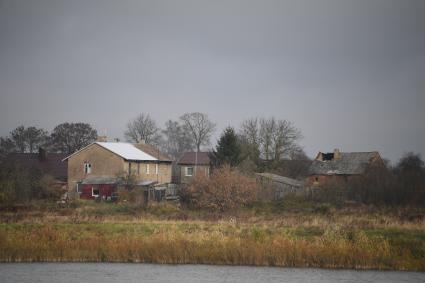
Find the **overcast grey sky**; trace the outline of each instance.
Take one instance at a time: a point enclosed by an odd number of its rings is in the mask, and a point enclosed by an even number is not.
[[[274,117],[292,120],[305,136],[301,143],[312,158],[318,150],[327,151],[337,147],[344,151],[364,151],[379,150],[383,156],[394,161],[407,151],[425,152],[425,1],[401,0],[269,1],[226,0],[160,1],[118,1],[0,0],[0,135],[4,135],[20,124],[33,125],[51,130],[55,125],[67,121],[81,121],[91,123],[102,135],[106,129],[109,137],[122,137],[126,122],[141,112],[150,113],[161,126],[168,118],[177,119],[182,113],[197,111],[207,113],[218,125],[216,136],[228,125],[238,127],[242,119],[254,116]]]

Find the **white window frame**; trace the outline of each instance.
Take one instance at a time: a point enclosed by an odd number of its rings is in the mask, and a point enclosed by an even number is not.
[[[92,196],[97,198],[98,196],[99,198],[100,193],[100,189],[97,187],[92,186]],[[98,194],[96,195],[94,194],[94,190],[98,189],[96,190],[98,190]]]
[[[84,173],[86,174],[90,174],[91,172],[91,165],[90,163],[86,161],[85,163],[84,161]]]
[[[77,185],[76,190],[78,194],[81,194],[82,192],[82,184],[81,183],[77,183]]]
[[[155,174],[158,175],[159,169],[159,165],[158,164],[154,164],[156,165],[155,168]]]
[[[185,169],[185,176],[190,177],[192,177],[194,172],[194,167],[192,166],[186,166]],[[189,174],[189,168],[193,169],[192,170],[192,172],[193,173]]]
[[[149,175],[150,173],[150,171],[149,164],[146,164],[146,174]]]

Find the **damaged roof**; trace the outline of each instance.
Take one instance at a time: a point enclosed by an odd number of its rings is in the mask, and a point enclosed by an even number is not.
[[[334,158],[330,160],[321,161],[316,158],[311,165],[309,169],[309,175],[354,175],[363,174],[370,163],[375,159],[381,157],[377,151],[372,152],[341,152],[338,158]]]

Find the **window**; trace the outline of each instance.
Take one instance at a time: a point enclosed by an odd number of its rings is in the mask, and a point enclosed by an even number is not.
[[[189,176],[193,176],[193,167],[186,167],[186,174],[184,175]]]
[[[140,163],[137,163],[137,174],[140,175]]]
[[[155,174],[158,175],[158,164],[154,164],[156,165],[155,168]]]
[[[86,174],[90,174],[91,172],[91,164],[87,162],[84,162],[84,173]]]
[[[95,197],[99,197],[99,188],[93,187],[92,188],[92,196]]]
[[[129,162],[128,169],[128,174],[131,175],[131,162]]]
[[[81,194],[82,192],[82,185],[79,181],[77,184],[77,193]]]
[[[146,164],[146,174],[150,174],[150,173],[149,170],[150,172],[149,168],[149,164]]]

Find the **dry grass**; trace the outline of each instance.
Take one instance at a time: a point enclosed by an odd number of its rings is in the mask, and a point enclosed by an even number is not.
[[[338,209],[287,209],[277,210],[273,207],[252,207],[218,215],[202,211],[185,210],[171,205],[156,205],[144,210],[128,205],[83,203],[72,209],[31,209],[19,212],[0,212],[0,261],[8,262],[31,261],[90,261],[217,264],[343,268],[411,270],[425,270],[425,223],[420,209],[394,209],[362,207]]]

